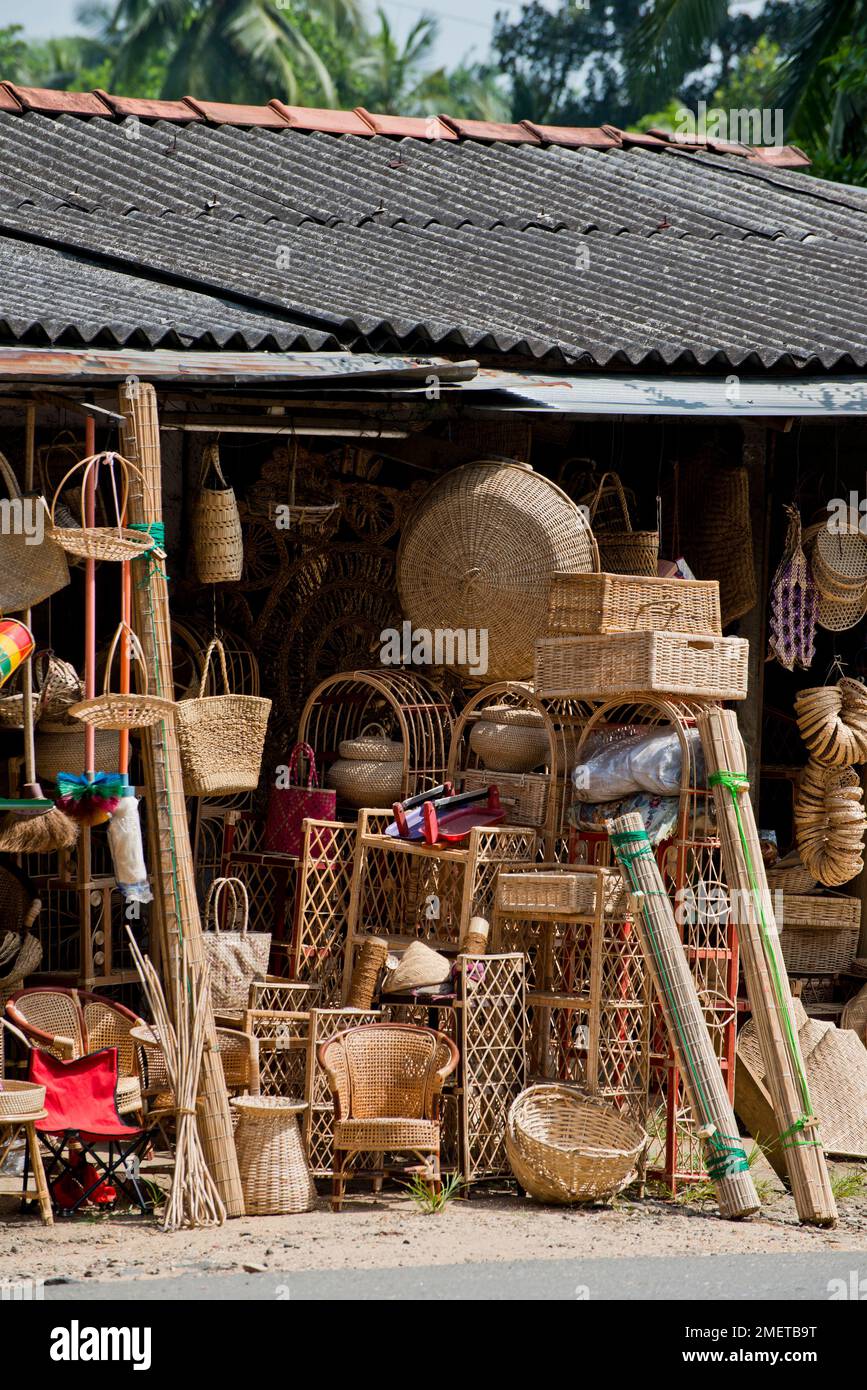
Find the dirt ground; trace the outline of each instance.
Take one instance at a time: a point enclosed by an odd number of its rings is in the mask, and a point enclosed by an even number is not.
[[[714,1202],[663,1201],[652,1196],[637,1201],[627,1194],[611,1208],[569,1209],[540,1206],[518,1195],[505,1183],[450,1202],[442,1213],[427,1215],[403,1191],[393,1188],[376,1197],[361,1185],[349,1195],[344,1212],[332,1214],[323,1196],[313,1211],[301,1215],[233,1220],[221,1228],[164,1234],[157,1219],[120,1215],[77,1217],[44,1230],[37,1217],[19,1214],[15,1180],[0,1178],[0,1281],[27,1279],[61,1283],[87,1278],[99,1281],[247,1271],[275,1273],[328,1268],[353,1269],[578,1257],[586,1258],[846,1250],[867,1251],[867,1180],[852,1196],[839,1198],[840,1224],[830,1232],[799,1226],[793,1204],[769,1168],[758,1164],[754,1172],[764,1204],[760,1215],[740,1224],[719,1219]],[[833,1177],[865,1172],[864,1166],[833,1164]]]

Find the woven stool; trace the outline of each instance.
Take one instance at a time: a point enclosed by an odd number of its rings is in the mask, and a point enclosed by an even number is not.
[[[247,1215],[292,1214],[310,1210],[315,1202],[316,1193],[303,1146],[297,1117],[307,1109],[306,1102],[275,1096],[243,1096],[230,1102],[239,1116],[234,1137]]]

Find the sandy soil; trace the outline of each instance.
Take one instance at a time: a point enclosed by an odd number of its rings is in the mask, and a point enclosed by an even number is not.
[[[765,1204],[761,1216],[739,1224],[720,1220],[712,1201],[704,1204],[622,1198],[610,1209],[565,1210],[535,1205],[502,1185],[498,1191],[481,1189],[468,1200],[454,1200],[439,1215],[425,1215],[402,1191],[387,1191],[378,1198],[360,1187],[340,1214],[332,1214],[324,1197],[312,1212],[292,1217],[249,1218],[228,1222],[225,1227],[164,1235],[156,1220],[123,1215],[77,1218],[44,1230],[36,1218],[18,1214],[14,1183],[0,1179],[0,1281],[43,1278],[47,1281],[134,1279],[188,1273],[394,1267],[536,1258],[613,1257],[847,1250],[867,1251],[867,1187],[840,1202],[841,1221],[835,1230],[823,1231],[798,1226],[793,1203],[767,1168],[757,1175]]]

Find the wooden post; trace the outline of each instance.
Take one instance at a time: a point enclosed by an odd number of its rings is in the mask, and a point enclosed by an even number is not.
[[[758,816],[759,769],[761,760],[761,744],[764,672],[767,649],[767,598],[769,583],[768,564],[770,514],[770,479],[766,427],[762,421],[746,421],[742,423],[743,437],[742,461],[748,472],[750,510],[757,603],[739,622],[738,634],[749,641],[748,688],[747,698],[738,705],[738,723],[747,752],[749,781],[753,792],[753,804]]]
[[[163,977],[167,984],[181,969],[182,943],[193,970],[205,961],[177,738],[172,722],[163,722],[145,731],[143,739],[151,866],[155,884],[155,925],[160,934]],[[205,1157],[229,1217],[243,1215],[244,1206],[225,1080],[216,1045],[216,1029],[208,1000],[198,1124]],[[124,455],[142,471],[144,492],[133,478],[129,502],[129,524],[158,524],[163,520],[159,433],[156,394],[152,384],[137,383],[132,393],[120,388],[119,409],[127,418],[122,433]],[[137,634],[142,644],[154,693],[173,699],[170,617],[164,562],[141,557],[133,567],[133,596]],[[172,999],[175,989],[166,987],[166,996]]]

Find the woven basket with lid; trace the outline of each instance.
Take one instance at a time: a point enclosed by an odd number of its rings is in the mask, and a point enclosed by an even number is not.
[[[509,460],[485,458],[449,472],[422,497],[405,524],[398,556],[398,588],[403,611],[414,627],[432,632],[482,630],[488,633],[487,671],[475,673],[456,660],[443,660],[467,678],[489,681],[529,678],[533,671],[533,640],[545,628],[549,582],[554,572],[588,572],[599,569],[598,551],[586,516],[558,486],[523,463]]]

